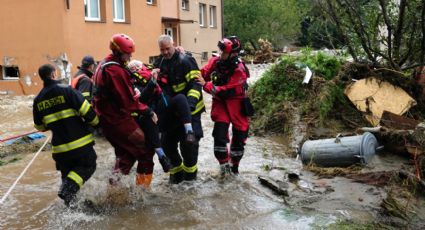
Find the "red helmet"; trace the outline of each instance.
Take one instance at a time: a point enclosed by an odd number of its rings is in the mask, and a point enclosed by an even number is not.
[[[239,38],[235,36],[232,36],[224,38],[222,40],[218,42],[218,46],[221,51],[225,53],[239,53],[241,50],[241,46]]]
[[[133,40],[128,36],[124,34],[116,34],[112,36],[110,43],[110,48],[113,52],[114,51],[121,53],[125,53],[130,54],[134,52],[135,50],[135,44]]]

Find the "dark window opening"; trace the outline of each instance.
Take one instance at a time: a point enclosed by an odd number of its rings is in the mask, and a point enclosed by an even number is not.
[[[11,79],[18,79],[19,77],[19,67],[17,66],[1,66],[2,79],[4,80]]]
[[[202,52],[201,57],[202,61],[204,61],[208,60],[208,52]]]

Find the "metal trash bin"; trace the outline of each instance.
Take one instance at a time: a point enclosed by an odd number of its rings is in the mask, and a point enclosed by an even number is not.
[[[373,134],[369,132],[366,132],[362,135],[344,137],[340,137],[329,139],[305,141],[301,149],[300,156],[303,164],[313,163],[322,167],[343,167],[355,164],[360,164],[364,165],[370,162],[379,146],[377,140]]]

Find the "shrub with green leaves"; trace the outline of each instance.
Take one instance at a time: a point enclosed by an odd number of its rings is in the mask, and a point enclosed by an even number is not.
[[[330,113],[336,102],[345,102],[342,86],[338,85],[332,80],[338,72],[342,63],[342,59],[319,52],[315,54],[308,50],[305,50],[298,56],[285,55],[279,58],[278,62],[267,71],[263,75],[250,89],[250,94],[256,113],[252,122],[252,127],[255,132],[284,132],[285,125],[294,111],[294,107],[299,107],[302,113],[309,113],[314,112],[319,113],[320,119],[324,119]],[[310,84],[306,85],[301,84],[304,78],[306,65],[314,72],[314,78]]]

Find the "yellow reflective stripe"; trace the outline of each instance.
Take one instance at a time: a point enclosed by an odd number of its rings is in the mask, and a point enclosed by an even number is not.
[[[195,165],[191,167],[186,167],[188,166],[183,165],[183,170],[188,173],[194,173],[197,169],[197,164],[195,164]]]
[[[53,152],[54,153],[58,153],[70,151],[81,147],[86,145],[94,141],[93,135],[91,134],[89,134],[85,136],[74,141],[56,146],[52,146]]]
[[[192,89],[188,92],[187,96],[191,96],[197,99],[199,99],[201,95],[201,94],[198,90]]]
[[[86,100],[85,99],[79,110],[80,114],[83,116],[89,111],[90,107],[90,105],[88,101]]]
[[[201,74],[200,70],[193,70],[191,71],[185,75],[185,78],[187,82],[188,82],[193,79],[196,79],[197,77],[201,75]]]
[[[182,171],[184,166],[182,162],[180,165],[171,169],[170,168],[170,172],[169,170],[170,174],[174,174],[179,172]]]
[[[98,125],[99,121],[99,119],[96,115],[95,118],[91,121],[88,123],[92,126],[94,126]]]
[[[138,115],[138,113],[136,112],[132,112],[130,115],[133,117],[137,117]]]
[[[43,125],[38,125],[34,124],[34,126],[37,130],[41,131],[45,131],[46,129],[47,128]]]
[[[67,176],[69,178],[79,185],[80,188],[82,186],[84,182],[83,178],[76,173],[77,172],[71,171],[70,171]]]
[[[147,83],[147,80],[142,76],[138,73],[136,72],[133,73],[134,75],[135,76],[144,83]]]
[[[173,91],[175,92],[179,92],[185,89],[186,85],[186,82],[183,82],[183,83],[176,85],[172,85]]]
[[[90,92],[83,92],[82,95],[86,97],[90,96]]]
[[[67,109],[51,114],[47,115],[43,117],[43,123],[46,125],[53,122],[70,117],[78,115],[76,111],[73,109]]]
[[[197,113],[202,110],[205,106],[203,102],[203,100],[200,100],[197,104],[195,109],[192,113],[191,111],[191,115],[193,115]]]

